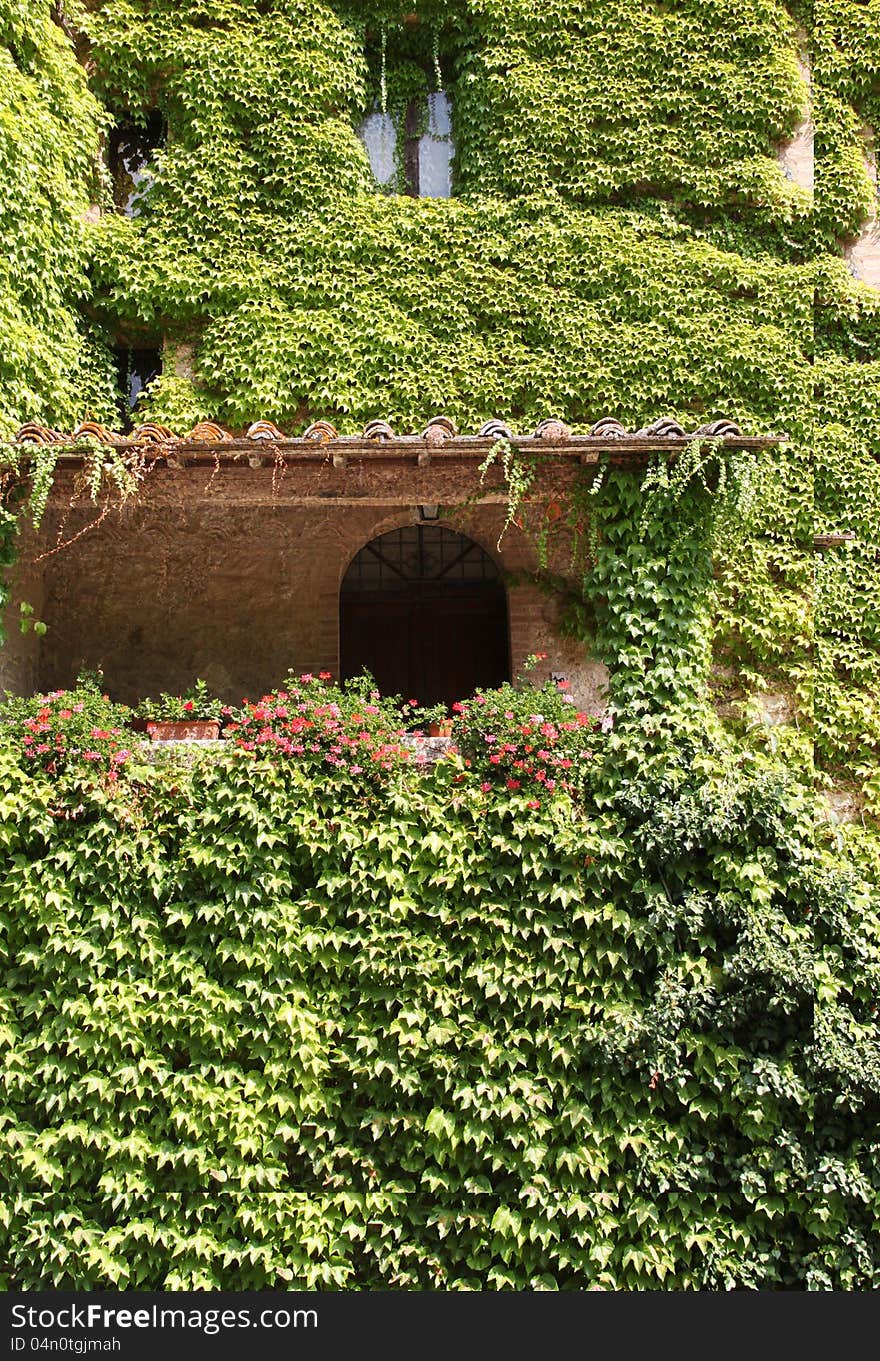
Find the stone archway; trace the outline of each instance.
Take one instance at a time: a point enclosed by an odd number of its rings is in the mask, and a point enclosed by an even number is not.
[[[462,534],[437,524],[416,524],[386,532],[366,544],[353,559],[343,579],[340,592],[341,677],[346,680],[366,669],[374,675],[381,692],[416,698],[421,704],[451,703],[470,696],[476,688],[494,686],[510,678],[509,636],[506,592],[495,563],[479,545]]]

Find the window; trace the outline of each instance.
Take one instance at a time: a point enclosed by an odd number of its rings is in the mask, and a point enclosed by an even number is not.
[[[454,155],[451,100],[443,85],[438,32],[420,23],[414,14],[395,29],[384,29],[368,43],[367,59],[373,96],[373,108],[360,125],[359,135],[366,150],[376,183],[391,193],[400,192],[415,197],[448,198],[452,193],[452,166]]]
[[[423,197],[451,197],[451,172],[453,151],[451,121],[451,103],[445,92],[440,91],[428,95],[428,123],[426,132],[418,139],[418,182],[417,193]]]
[[[157,110],[146,114],[142,121],[119,124],[109,135],[107,147],[107,161],[112,180],[114,201],[118,210],[128,217],[138,217],[153,180],[150,164],[155,152],[166,144],[166,125],[163,116]]]
[[[392,191],[402,181],[405,192],[414,197],[449,198],[452,192],[452,163],[454,152],[452,136],[451,101],[445,91],[438,91],[407,103],[403,119],[401,152],[398,165],[398,131],[391,113],[373,112],[361,124],[359,135],[366,149],[374,176],[378,184]]]
[[[412,590],[416,585],[424,590],[443,586],[498,582],[499,574],[496,566],[481,547],[461,534],[441,526],[419,524],[391,531],[368,543],[353,559],[344,578],[345,592],[374,591],[388,592]]]
[[[129,429],[131,425],[130,414],[134,409],[141,393],[150,381],[161,373],[161,354],[158,348],[131,348],[123,346],[115,349],[114,353],[116,364],[121,413],[124,425]]]

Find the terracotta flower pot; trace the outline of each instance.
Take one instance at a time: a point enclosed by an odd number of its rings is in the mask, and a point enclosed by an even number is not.
[[[170,741],[194,741],[215,740],[219,738],[219,720],[198,720],[188,719],[175,721],[170,720],[150,722],[147,726],[147,732],[153,742]]]
[[[429,736],[434,737],[449,737],[452,733],[453,719],[443,719],[445,720],[434,721],[429,723]]]

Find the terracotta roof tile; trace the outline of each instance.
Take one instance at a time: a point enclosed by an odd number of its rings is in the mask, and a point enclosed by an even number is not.
[[[474,434],[462,434],[448,416],[436,415],[419,434],[398,435],[387,421],[379,419],[368,421],[361,436],[340,436],[332,424],[324,420],[314,421],[301,436],[288,436],[270,421],[260,420],[251,424],[243,434],[237,434],[213,421],[202,421],[186,433],[176,434],[161,424],[146,422],[127,434],[116,433],[93,421],[84,421],[68,436],[32,421],[21,427],[11,442],[30,445],[69,444],[90,440],[109,445],[169,444],[176,442],[188,445],[234,444],[238,446],[254,443],[301,444],[306,441],[324,444],[341,440],[352,442],[410,443],[420,439],[432,445],[441,445],[450,441],[494,441],[508,439],[520,442],[536,440],[555,445],[623,439],[660,442],[670,439],[693,439],[701,437],[747,438],[736,424],[727,419],[718,419],[688,433],[673,418],[663,417],[637,430],[629,431],[614,417],[604,416],[592,425],[588,435],[576,434],[560,419],[552,417],[542,420],[532,433],[515,434],[509,424],[497,418],[487,422]],[[772,443],[786,439],[783,434],[750,438]]]

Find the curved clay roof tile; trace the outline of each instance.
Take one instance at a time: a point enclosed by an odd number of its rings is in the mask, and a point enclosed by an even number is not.
[[[338,434],[334,426],[325,420],[318,420],[310,425],[304,433],[304,438],[315,440],[323,444],[338,439]]]
[[[485,423],[480,430],[478,435],[482,438],[503,439],[512,439],[513,435],[509,426],[504,422],[497,418],[493,418]]]
[[[84,438],[92,438],[100,444],[109,444],[117,437],[102,424],[92,421],[83,421],[73,432],[75,439]]]
[[[594,423],[589,432],[591,436],[602,438],[625,438],[627,433],[621,422],[612,416],[604,416]]]
[[[678,438],[684,437],[685,433],[680,424],[672,418],[662,417],[636,433],[641,437]]]
[[[457,427],[451,419],[441,414],[431,418],[422,432],[422,437],[430,443],[440,443],[456,437],[458,433]]]
[[[232,441],[232,434],[216,423],[211,421],[205,421],[199,423],[183,437],[187,442],[210,443],[223,443]]]
[[[136,428],[132,433],[131,439],[143,441],[169,443],[178,441],[178,437],[166,426],[152,422],[146,422]]]
[[[264,420],[257,420],[247,429],[245,437],[250,440],[263,441],[275,441],[284,439],[283,433],[271,422]]]
[[[697,435],[713,437],[722,436],[741,436],[742,432],[740,428],[734,423],[728,419],[722,418],[702,426],[696,431]]]
[[[570,428],[557,418],[546,418],[539,423],[535,431],[535,437],[552,442],[563,442],[568,440],[572,433]]]
[[[363,438],[370,440],[387,440],[395,438],[394,432],[390,424],[385,421],[379,419],[375,419],[368,422],[365,426],[363,432]]]
[[[40,445],[46,445],[54,443],[64,442],[64,436],[58,432],[35,422],[28,422],[20,428],[15,437],[15,442],[23,444]]]

